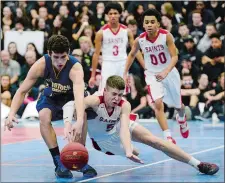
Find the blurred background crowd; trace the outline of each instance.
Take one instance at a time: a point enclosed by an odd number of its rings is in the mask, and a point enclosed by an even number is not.
[[[144,31],[142,25],[141,15],[147,8],[154,8],[162,13],[161,27],[172,33],[176,45],[179,51],[179,60],[176,66],[180,73],[182,84],[181,88],[182,100],[186,107],[186,111],[188,120],[205,119],[213,117],[214,119],[223,118],[224,114],[224,55],[225,51],[224,47],[225,25],[225,5],[224,1],[122,1],[117,1],[123,6],[123,11],[120,18],[120,22],[128,27],[136,38]],[[94,88],[89,88],[88,83],[91,73],[92,58],[95,48],[95,34],[103,25],[107,24],[107,15],[104,14],[104,9],[107,1],[96,1],[88,0],[80,2],[78,1],[41,1],[1,1],[1,60],[0,64],[1,68],[0,72],[1,78],[1,103],[9,107],[12,99],[16,91],[25,78],[31,66],[45,53],[47,53],[46,43],[51,35],[58,34],[66,36],[70,42],[71,49],[71,55],[75,57],[81,62],[84,72],[84,79],[87,91],[92,94],[97,90],[100,80],[102,58],[100,56],[96,79],[96,83]],[[151,105],[150,97],[147,93],[147,89],[144,80],[143,70],[136,59],[130,69],[130,92],[126,96],[127,100],[131,103],[132,113],[138,113],[142,119],[155,118]],[[37,49],[38,45],[28,40],[24,54],[18,53],[18,45],[15,40],[5,44],[5,36],[8,31],[17,31],[21,33],[28,31],[39,31],[43,32],[44,39],[41,51]],[[40,78],[35,85],[26,96],[22,106],[18,112],[18,116],[22,116],[27,104],[37,100],[44,86],[44,81]],[[168,106],[165,108],[168,119],[174,117],[174,109]],[[128,45],[127,54],[131,49]]]

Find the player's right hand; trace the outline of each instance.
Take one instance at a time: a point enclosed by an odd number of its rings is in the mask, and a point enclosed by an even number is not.
[[[127,154],[126,153],[126,157],[133,161],[137,163],[144,164],[144,162],[140,159],[139,158],[139,157],[131,153]]]
[[[4,131],[5,131],[7,127],[10,132],[11,130],[11,128],[15,127],[13,126],[13,122],[18,124],[18,121],[16,117],[12,115],[9,115],[7,119],[5,120]]]
[[[92,88],[95,86],[95,77],[91,77],[89,80],[89,87]]]
[[[69,141],[67,142],[72,142],[72,134],[71,136],[72,130],[72,124],[69,122],[65,122],[64,129],[64,141],[66,139]]]

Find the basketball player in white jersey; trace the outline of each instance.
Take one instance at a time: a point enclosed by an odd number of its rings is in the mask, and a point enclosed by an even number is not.
[[[187,125],[186,118],[184,111],[184,106],[181,101],[180,87],[181,85],[179,73],[175,67],[178,59],[177,50],[174,43],[173,36],[166,30],[160,28],[160,21],[161,17],[158,11],[154,9],[147,9],[143,14],[143,25],[145,32],[135,39],[132,49],[128,56],[124,74],[124,79],[127,80],[127,76],[126,75],[131,65],[138,50],[141,48],[144,54],[145,68],[145,78],[148,88],[148,92],[151,98],[156,117],[164,134],[164,138],[175,143],[177,142],[172,138],[171,133],[168,127],[167,120],[164,111],[164,102],[170,107],[175,107],[178,111],[176,118],[180,126],[180,131],[183,137],[186,138],[189,136],[189,130]]]
[[[127,55],[127,46],[129,42],[131,47],[132,47],[134,39],[131,30],[126,27],[126,26],[119,23],[119,19],[122,12],[122,8],[120,4],[115,2],[107,4],[105,8],[105,14],[108,14],[109,22],[98,31],[96,35],[95,42],[95,52],[93,56],[92,63],[92,72],[91,77],[89,81],[89,86],[94,88],[96,69],[98,64],[98,60],[101,50],[102,52],[102,61],[101,78],[101,82],[99,88],[99,93],[103,93],[104,88],[107,78],[112,75],[118,75],[122,77],[125,67]],[[144,68],[144,61],[141,52],[137,53],[137,59]]]
[[[170,142],[161,139],[155,136],[148,130],[135,121],[130,121],[129,116],[131,111],[131,107],[129,102],[122,99],[125,87],[125,83],[122,77],[114,75],[115,76],[110,76],[107,80],[103,95],[98,96],[96,95],[87,96],[84,100],[87,117],[87,123],[89,135],[92,141],[93,147],[97,150],[101,151],[106,154],[111,155],[118,155],[125,156],[131,160],[138,163],[143,163],[138,156],[138,152],[133,146],[131,142],[132,140],[150,146],[154,148],[162,151],[170,157],[182,162],[189,164],[195,168],[199,171],[206,174],[211,175],[215,174],[219,169],[218,165],[202,162],[201,162],[185,152],[176,145]],[[71,123],[74,110],[74,102],[69,102],[63,107],[65,112],[67,121],[66,124]],[[85,137],[87,133],[83,131],[82,137]]]

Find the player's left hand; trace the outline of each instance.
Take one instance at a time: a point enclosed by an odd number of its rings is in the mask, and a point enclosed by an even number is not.
[[[137,163],[144,164],[144,162],[137,156],[131,153],[127,154],[126,153],[126,157],[130,159],[132,161],[136,162]]]
[[[77,122],[74,123],[72,127],[71,133],[71,137],[73,142],[81,142],[82,138],[82,129],[83,125],[81,123],[77,121]]]
[[[163,70],[163,71],[155,75],[156,76],[156,80],[159,82],[160,82],[164,79],[165,79],[169,72],[167,70]]]

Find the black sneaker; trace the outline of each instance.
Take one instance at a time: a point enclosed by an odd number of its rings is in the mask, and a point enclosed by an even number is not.
[[[54,158],[54,162],[56,166],[55,171],[55,173],[56,177],[61,178],[72,178],[73,176],[73,175],[70,170],[65,167],[62,163],[59,156],[55,156]]]
[[[212,175],[218,172],[219,168],[216,164],[212,164],[204,162],[201,162],[198,166],[200,172],[208,175]]]
[[[97,176],[97,173],[95,169],[89,165],[88,164],[86,165],[80,170],[78,171],[81,172],[82,172],[84,177],[93,177]]]

